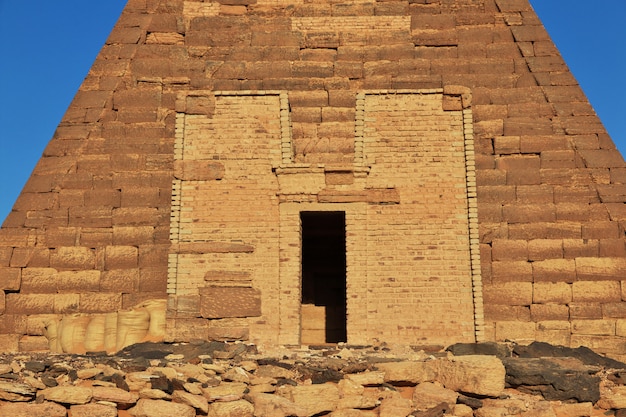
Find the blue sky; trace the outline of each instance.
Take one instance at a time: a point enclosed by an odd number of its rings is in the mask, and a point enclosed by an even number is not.
[[[54,2],[49,0],[0,0],[0,178],[0,224],[5,218],[58,124],[124,6],[125,0],[87,1],[83,0],[63,0]],[[622,154],[626,154],[626,17],[626,0],[599,0],[590,4],[588,0],[530,0]]]

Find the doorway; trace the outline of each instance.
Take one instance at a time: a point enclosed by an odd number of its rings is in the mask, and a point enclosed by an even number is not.
[[[344,211],[306,211],[300,213],[301,226],[302,254],[301,343],[306,344],[346,342],[346,223]]]

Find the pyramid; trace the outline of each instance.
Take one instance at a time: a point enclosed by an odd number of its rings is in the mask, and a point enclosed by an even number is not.
[[[0,349],[4,351],[109,352],[139,341],[243,340],[265,346],[336,343],[446,346],[459,341],[543,341],[566,346],[586,346],[613,356],[626,355],[625,222],[626,164],[527,0],[361,0],[342,3],[332,0],[130,0],[0,230]]]

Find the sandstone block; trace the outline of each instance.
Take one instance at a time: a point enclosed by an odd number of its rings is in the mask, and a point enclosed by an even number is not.
[[[583,239],[563,239],[563,255],[565,259],[574,259],[580,257],[593,257],[598,256],[599,250],[599,240]]]
[[[207,416],[212,417],[253,417],[255,410],[252,404],[245,400],[235,400],[237,401],[223,402],[217,402],[210,404]]]
[[[136,268],[138,264],[138,249],[134,246],[123,246],[108,246],[105,250],[105,269],[110,270],[119,269]]]
[[[183,342],[185,341],[199,339],[206,340],[208,337],[208,332],[209,324],[206,319],[198,318],[180,318],[176,319],[168,319],[166,323],[166,342]]]
[[[209,410],[209,405],[207,399],[201,395],[195,395],[185,391],[179,390],[175,390],[172,395],[172,401],[188,405],[199,411],[206,414]]]
[[[111,292],[129,293],[136,290],[139,280],[139,269],[120,269],[105,271],[101,272],[100,291]]]
[[[91,292],[87,292],[79,294],[79,311],[85,313],[107,313],[116,311],[122,309],[122,293]]]
[[[18,268],[4,268],[0,268],[0,289],[5,290],[18,290],[20,289],[22,269]]]
[[[45,294],[30,294],[10,293],[5,296],[6,303],[5,312],[7,314],[30,314],[53,313],[53,303],[49,295]]]
[[[566,282],[571,283],[576,279],[575,264],[574,260],[566,259],[549,259],[532,263],[533,269],[533,273],[535,281]]]
[[[60,404],[52,402],[44,402],[39,404],[33,403],[4,403],[0,409],[0,416],[5,417],[66,417],[67,413],[66,408]]]
[[[563,243],[562,239],[539,239],[537,240],[532,240],[528,242],[528,251],[530,260],[535,261],[550,259],[558,259],[563,257]]]
[[[93,391],[91,387],[71,386],[58,386],[39,391],[38,396],[46,400],[66,404],[86,404],[92,399]]]
[[[404,361],[400,362],[379,363],[375,367],[380,371],[384,372],[385,377],[385,382],[406,382],[414,384],[418,384],[424,382],[430,382],[434,381],[437,374],[437,370],[433,363],[427,362],[420,362]]]
[[[528,305],[532,304],[532,300],[533,284],[530,282],[506,282],[504,283],[484,284],[483,296],[486,304],[493,303],[493,304],[516,305]]]
[[[569,320],[569,309],[567,305],[551,304],[534,304],[530,306],[531,316],[531,320],[537,322],[537,321],[554,320]]]
[[[518,306],[498,305],[484,304],[484,315],[486,320],[501,321],[530,321],[530,306]]]
[[[493,261],[526,261],[528,258],[528,242],[524,240],[493,239],[492,244],[492,257]]]
[[[618,279],[626,274],[626,259],[622,258],[576,258],[576,268],[577,278],[580,280],[593,280],[614,279]]]
[[[572,285],[564,282],[537,282],[533,284],[533,303],[538,304],[552,303],[563,304],[569,304],[572,300]]]
[[[524,260],[525,261],[496,261],[492,262],[492,279],[494,283],[500,283],[514,281],[524,281],[531,282],[533,278],[533,268],[532,264]]]
[[[161,400],[142,399],[137,402],[137,405],[129,410],[130,414],[135,417],[170,417],[174,416],[181,417],[195,417],[196,415],[195,409],[188,405]]]
[[[573,302],[597,302],[604,303],[621,301],[621,287],[619,282],[611,281],[579,281],[573,283]]]
[[[354,374],[350,374],[346,375],[346,379],[360,386],[375,385],[379,385],[383,383],[385,374],[381,371],[367,371]]]
[[[49,344],[48,339],[44,336],[31,336],[27,335],[20,338],[19,343],[19,351],[26,352],[45,352],[49,350]]]
[[[626,318],[626,303],[620,302],[618,303],[610,303],[602,304],[602,314],[604,318]]]
[[[209,318],[244,317],[252,317],[261,315],[261,298],[260,291],[252,288],[236,287],[205,287],[199,289],[200,293],[200,312],[202,317]]]
[[[83,247],[59,247],[52,251],[50,255],[50,266],[59,269],[75,269],[79,270],[90,269],[94,269],[96,265],[95,264],[96,259],[94,250]]]
[[[70,407],[71,417],[118,417],[118,412],[117,408],[111,405],[99,404],[86,404],[82,405],[74,405]]]
[[[19,352],[19,341],[21,334],[0,334],[0,350],[4,352]]]
[[[402,397],[396,394],[385,397],[381,400],[379,408],[379,417],[391,417],[405,415],[409,415],[412,409],[410,400]]]
[[[601,385],[601,389],[600,394],[601,397],[597,404],[600,407],[607,409],[622,409],[626,408],[626,386],[619,386]]]
[[[529,205],[507,205],[503,207],[503,216],[504,220],[510,223],[530,223],[534,221],[547,222],[556,221],[555,206],[546,204],[538,205],[531,204]]]
[[[600,319],[603,317],[601,304],[597,303],[590,302],[584,303],[574,302],[569,304],[570,310],[570,319]]]
[[[496,338],[497,341],[513,340],[518,342],[535,340],[536,326],[534,322],[525,322],[503,321],[498,321],[495,326]]]
[[[572,320],[571,328],[573,334],[588,335],[604,335],[611,336],[615,335],[616,324],[616,320]]]
[[[456,404],[458,395],[456,392],[431,382],[425,382],[416,386],[413,395],[413,404],[416,409],[424,411],[434,407],[442,403],[446,403],[450,406]]]
[[[454,391],[460,391],[482,395],[498,397],[504,389],[505,381],[505,369],[500,359],[494,356],[468,355],[445,359],[438,360],[436,380],[443,384],[444,387]]]
[[[87,270],[85,271],[62,271],[56,274],[57,288],[58,292],[97,292],[100,288],[100,271],[94,270]]]
[[[147,226],[157,224],[160,216],[159,210],[155,207],[122,207],[118,208],[114,208],[112,214],[112,222],[113,226],[138,226],[143,225]]]
[[[306,386],[284,386],[284,390],[279,390],[277,393],[291,401],[297,406],[306,410],[307,415],[315,415],[323,412],[334,411],[339,401],[339,392],[337,386],[329,383]]]
[[[297,405],[288,399],[278,395],[263,393],[254,393],[247,396],[254,405],[255,413],[260,416],[282,415],[287,416],[293,415],[296,416],[305,416],[307,412],[303,407]]]

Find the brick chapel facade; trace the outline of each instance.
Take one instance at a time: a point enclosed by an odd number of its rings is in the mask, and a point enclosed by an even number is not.
[[[614,356],[626,355],[626,164],[527,0],[323,0],[130,0],[0,231],[0,346],[1,350],[113,351],[136,341],[244,340],[263,345],[292,345],[343,342],[447,345],[456,342],[538,340],[568,346],[586,346]]]

